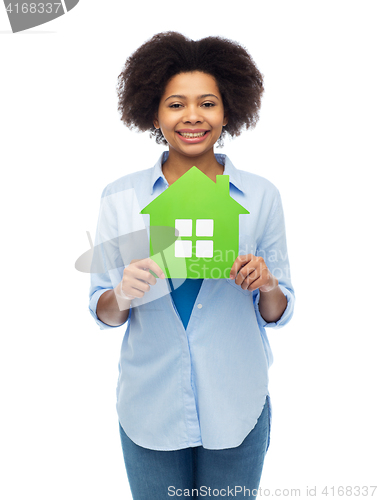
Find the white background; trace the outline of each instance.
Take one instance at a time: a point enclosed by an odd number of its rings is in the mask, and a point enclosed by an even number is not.
[[[86,230],[94,237],[102,189],[110,182],[130,172],[152,167],[164,148],[155,144],[147,135],[129,131],[121,122],[117,111],[116,80],[127,57],[142,43],[159,31],[178,30],[193,39],[216,34],[239,41],[249,50],[265,78],[265,91],[258,128],[228,142],[223,149],[237,168],[251,171],[270,179],[280,190],[284,206],[292,277],[297,297],[295,316],[285,328],[268,332],[275,359],[269,373],[273,409],[271,440],[261,482],[262,489],[300,488],[304,499],[307,487],[317,489],[316,498],[326,498],[320,491],[325,487],[377,485],[377,259],[376,217],[377,119],[377,39],[375,1],[347,2],[335,1],[139,2],[83,0],[67,15],[24,33],[12,34],[4,8],[0,6],[1,80],[0,84],[2,285],[1,344],[1,496],[5,499],[67,500],[131,498],[122,456],[115,405],[119,353],[124,330],[100,331],[88,312],[89,275],[74,270],[75,260],[89,248]]]

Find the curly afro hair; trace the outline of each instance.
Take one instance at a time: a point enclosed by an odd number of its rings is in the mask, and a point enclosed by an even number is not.
[[[218,142],[219,147],[223,145],[223,138],[226,132],[232,137],[240,135],[243,128],[253,128],[258,121],[262,95],[264,91],[263,78],[247,50],[234,41],[215,36],[211,36],[194,41],[177,32],[170,31],[157,34],[137,49],[127,60],[122,71],[118,77],[117,91],[118,97],[118,110],[121,115],[121,119],[127,127],[141,131],[150,131],[150,136],[155,138],[157,143],[168,145],[160,129],[154,129],[153,120],[168,82],[175,75],[186,72],[201,71],[214,77],[222,97],[225,113],[228,118],[228,123],[223,129]]]

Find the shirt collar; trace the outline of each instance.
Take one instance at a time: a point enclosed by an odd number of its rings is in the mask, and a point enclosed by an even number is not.
[[[230,183],[234,185],[238,190],[244,193],[240,176],[239,170],[235,168],[229,158],[224,154],[215,154],[216,160],[224,166],[224,170],[223,175],[228,175]],[[150,194],[153,194],[154,187],[157,181],[161,178],[165,185],[168,186],[168,183],[165,178],[162,172],[162,166],[168,158],[169,152],[165,150],[161,155],[159,159],[156,163],[152,170],[151,181],[151,189]]]

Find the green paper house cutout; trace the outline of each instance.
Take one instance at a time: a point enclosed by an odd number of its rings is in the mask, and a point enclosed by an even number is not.
[[[231,268],[238,255],[239,247],[239,214],[246,214],[250,213],[229,195],[229,175],[216,175],[216,184],[205,174],[194,166],[184,174],[142,210],[140,214],[150,214],[150,256],[160,267],[164,272],[166,277],[174,278],[211,279],[229,278]],[[164,231],[163,225],[169,230]]]

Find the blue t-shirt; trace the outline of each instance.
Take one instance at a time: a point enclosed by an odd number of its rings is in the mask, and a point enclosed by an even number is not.
[[[173,288],[172,279],[168,278],[171,290],[172,290],[171,295],[179,315],[186,330],[192,311],[192,310],[203,281],[203,279],[186,279],[181,286],[175,289]]]

